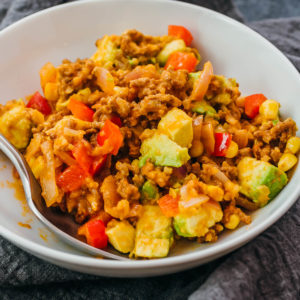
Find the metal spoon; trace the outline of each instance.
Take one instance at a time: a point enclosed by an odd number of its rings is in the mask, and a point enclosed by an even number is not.
[[[0,134],[0,149],[11,161],[19,173],[23,186],[27,202],[30,208],[37,218],[61,239],[71,245],[80,250],[93,255],[104,256],[102,257],[118,260],[130,260],[112,248],[108,248],[107,250],[103,250],[92,247],[80,240],[80,238],[77,233],[79,225],[75,222],[71,216],[63,213],[57,209],[51,208],[47,208],[41,194],[41,188],[34,176],[24,157],[4,136]]]

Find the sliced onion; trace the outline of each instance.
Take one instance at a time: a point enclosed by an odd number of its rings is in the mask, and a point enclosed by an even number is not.
[[[94,72],[96,79],[97,85],[106,93],[110,95],[112,95],[114,92],[114,88],[115,84],[114,83],[114,79],[110,72],[106,69],[102,67],[95,67]]]
[[[179,205],[184,208],[189,208],[194,206],[198,206],[208,201],[209,199],[209,197],[208,196],[203,194],[199,194],[197,197],[191,198],[187,201],[182,201],[178,202],[180,203]]]
[[[218,167],[213,166],[215,172],[214,175],[218,180],[224,184],[229,181],[230,181],[228,177],[221,171],[217,168]]]
[[[158,78],[158,76],[159,76],[155,67],[156,66],[149,64],[151,65],[142,66],[138,66],[133,70],[127,74],[125,76],[125,80],[128,81],[135,80],[137,79],[146,77],[147,78]]]
[[[197,117],[193,120],[193,139],[196,140],[200,140],[202,127],[203,121],[203,115],[201,115]]]
[[[210,83],[213,76],[213,67],[210,61],[209,61],[204,64],[203,70],[200,75],[199,79],[195,81],[191,97],[192,100],[202,100],[208,89]]]
[[[201,140],[203,143],[205,149],[208,154],[212,154],[214,152],[215,142],[214,133],[214,129],[212,123],[208,122],[204,122],[206,123],[203,123],[201,133]]]

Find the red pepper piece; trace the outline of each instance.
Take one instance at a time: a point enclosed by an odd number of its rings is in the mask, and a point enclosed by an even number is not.
[[[176,216],[179,212],[178,204],[179,198],[180,197],[174,198],[171,195],[167,194],[158,200],[158,203],[160,208],[164,215],[168,217],[172,217]]]
[[[78,233],[80,235],[85,235],[87,242],[89,245],[97,248],[102,249],[107,247],[108,238],[105,232],[105,226],[103,221],[98,219],[92,219],[85,224],[79,228]]]
[[[113,115],[115,116],[113,116],[110,118],[111,122],[115,124],[119,127],[122,127],[122,121],[119,116]]]
[[[97,141],[100,146],[103,146],[106,142],[110,150],[111,151],[109,152],[116,156],[123,142],[123,136],[118,126],[113,123],[112,121],[108,120],[106,120],[104,125],[101,130],[98,134],[97,137]]]
[[[57,181],[57,185],[65,192],[70,192],[79,189],[83,184],[87,175],[87,173],[78,165],[72,165],[66,169],[58,176]]]
[[[93,163],[93,158],[89,155],[90,145],[88,142],[85,142],[81,141],[77,143],[72,150],[72,154],[80,167],[88,173],[90,170]]]
[[[105,166],[107,158],[107,154],[103,156],[95,159],[92,164],[91,167],[90,172],[92,176],[93,176],[99,173],[101,169]]]
[[[224,157],[226,154],[230,144],[232,138],[231,134],[224,132],[224,133],[217,132],[214,134],[215,138],[215,146],[213,155],[218,156]]]
[[[174,36],[184,40],[186,46],[189,46],[193,40],[193,37],[189,30],[184,27],[185,26],[173,25],[169,25],[168,28],[168,35],[170,36]]]
[[[174,52],[169,56],[169,57],[165,66],[165,70],[166,69],[170,66],[172,66],[174,70],[184,69],[188,71],[189,72],[193,72],[198,62],[198,61],[194,54],[189,52],[185,52],[178,51]]]
[[[38,110],[45,115],[49,115],[51,112],[51,108],[46,99],[37,91],[38,92],[35,92],[27,104],[26,107],[36,109]]]
[[[252,119],[256,117],[259,111],[260,106],[267,98],[262,94],[255,94],[245,97],[245,113],[248,117]]]
[[[92,122],[93,120],[94,111],[86,105],[78,100],[77,101],[73,95],[70,99],[68,106],[68,108],[76,118],[77,118],[84,121]]]

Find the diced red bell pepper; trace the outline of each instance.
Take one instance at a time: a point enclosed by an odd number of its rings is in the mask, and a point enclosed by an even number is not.
[[[226,154],[230,144],[232,138],[231,134],[224,132],[215,132],[214,137],[215,135],[215,146],[213,155],[218,156],[224,157]]]
[[[263,94],[255,94],[245,97],[245,113],[247,116],[248,117],[252,119],[256,117],[259,112],[260,105],[267,99]]]
[[[105,166],[107,158],[107,154],[105,155],[95,159],[94,160],[91,166],[90,172],[92,176],[93,176],[99,173],[101,169]]]
[[[185,52],[178,51],[174,52],[169,56],[169,57],[165,66],[165,70],[166,69],[170,66],[172,66],[174,70],[184,69],[188,71],[189,72],[193,72],[198,62],[198,61],[194,54],[189,52]]]
[[[158,200],[158,203],[160,208],[164,215],[168,217],[172,217],[176,216],[179,212],[178,204],[179,198],[180,197],[175,198],[168,194]]]
[[[83,184],[87,175],[87,173],[78,165],[71,165],[60,174],[57,179],[57,185],[65,192],[70,192],[79,189]]]
[[[184,41],[187,47],[188,46],[192,43],[193,37],[189,30],[182,26],[176,25],[169,25],[168,28],[168,35],[170,36],[174,36],[184,40]]]
[[[97,248],[102,249],[107,247],[108,238],[105,232],[105,226],[102,220],[96,219],[92,219],[85,224],[79,228],[78,233],[80,235],[85,235],[87,242],[89,245]]]
[[[30,99],[26,106],[26,107],[36,109],[38,110],[45,115],[49,115],[51,112],[51,108],[46,99],[37,91],[36,91]]]
[[[80,167],[85,171],[88,173],[90,170],[93,163],[93,159],[89,154],[90,146],[91,145],[87,142],[80,141],[74,145],[74,147],[72,150],[72,154]]]
[[[68,106],[68,108],[76,118],[77,118],[84,121],[92,122],[93,120],[94,111],[86,105],[83,103],[75,99],[75,97],[71,96]]]
[[[106,162],[107,156],[107,155],[100,156],[95,158],[90,155],[91,147],[89,143],[87,141],[83,140],[74,145],[74,147],[72,150],[72,154],[74,157],[79,166],[87,173],[93,176],[97,174],[104,166]]]
[[[109,152],[116,156],[123,142],[123,136],[120,130],[120,128],[111,121],[107,119],[104,125],[101,130],[98,134],[97,137],[97,141],[100,146],[103,146],[105,142],[106,142],[111,150]]]
[[[122,127],[122,121],[119,116],[114,115],[110,118],[111,122],[112,122],[118,126],[118,127]]]

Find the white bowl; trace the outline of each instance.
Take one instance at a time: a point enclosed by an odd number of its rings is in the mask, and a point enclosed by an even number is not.
[[[270,98],[277,99],[282,104],[281,111],[283,117],[291,116],[300,125],[300,107],[296,102],[300,94],[300,80],[298,72],[281,52],[261,36],[240,23],[220,14],[207,9],[175,1],[104,0],[100,1],[93,0],[72,3],[45,10],[24,19],[0,32],[0,98],[2,103],[10,99],[23,97],[39,88],[39,69],[47,61],[58,64],[65,58],[73,59],[88,57],[95,51],[94,42],[104,34],[119,34],[128,29],[135,28],[147,34],[154,35],[166,34],[168,24],[181,24],[190,29],[195,39],[194,46],[198,48],[203,58],[203,62],[209,59],[213,64],[215,73],[236,78],[243,94],[262,92]],[[204,245],[188,242],[172,251],[172,257],[154,260],[128,261],[115,261],[94,258],[78,251],[59,241],[41,224],[32,215],[14,195],[13,191],[4,180],[12,181],[11,165],[4,157],[1,161],[0,184],[0,234],[13,243],[36,256],[52,263],[71,269],[92,274],[121,277],[134,277],[166,274],[194,267],[217,258],[243,245],[266,229],[283,215],[296,200],[300,193],[300,167],[296,169],[290,182],[278,196],[270,204],[254,213],[252,225],[240,226],[238,230],[223,234],[217,243]],[[18,222],[30,222],[32,229],[19,226]]]

